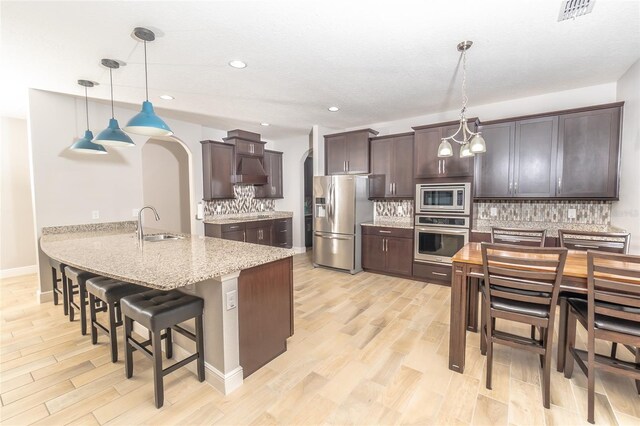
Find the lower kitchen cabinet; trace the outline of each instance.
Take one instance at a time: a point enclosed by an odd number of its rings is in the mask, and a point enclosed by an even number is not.
[[[413,262],[413,276],[418,279],[437,284],[449,286],[451,285],[452,269],[452,264],[437,264],[433,263]]]
[[[378,272],[401,276],[412,277],[413,252],[413,229],[382,227],[362,226],[362,269]]]
[[[205,234],[206,236],[251,243],[286,248],[292,248],[292,218],[284,218],[280,219],[276,219],[240,222],[222,225],[218,224],[205,224]]]

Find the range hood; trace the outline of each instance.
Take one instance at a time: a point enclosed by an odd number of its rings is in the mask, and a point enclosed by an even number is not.
[[[235,184],[245,184],[262,185],[267,184],[268,178],[261,161],[258,157],[238,156],[237,161],[235,179]]]

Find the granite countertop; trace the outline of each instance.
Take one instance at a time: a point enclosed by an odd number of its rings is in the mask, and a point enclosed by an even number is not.
[[[408,229],[413,229],[414,225],[413,218],[411,217],[376,217],[373,221],[362,223],[362,225],[367,226],[384,227],[388,227]]]
[[[217,215],[210,216],[204,220],[204,224],[215,224],[219,225],[243,222],[250,222],[254,221],[267,220],[291,218],[293,217],[293,212],[277,211],[271,211],[269,212],[258,212],[237,214]]]
[[[295,255],[293,250],[187,234],[173,234],[183,236],[183,239],[154,242],[139,242],[130,226],[97,227],[90,225],[81,226],[45,228],[39,244],[46,255],[68,265],[104,276],[163,290],[174,289],[289,257]],[[144,230],[149,236],[159,230]]]
[[[490,233],[492,226],[508,228],[537,229],[547,229],[547,237],[558,237],[558,229],[579,231],[600,232],[626,232],[624,229],[610,225],[575,223],[530,222],[520,221],[502,221],[480,220],[474,221],[472,232]]]

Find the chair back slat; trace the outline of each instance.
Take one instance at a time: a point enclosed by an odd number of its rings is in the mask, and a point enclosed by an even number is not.
[[[555,281],[556,273],[553,271],[535,271],[515,269],[507,267],[501,266],[489,266],[489,273],[492,275],[506,276],[531,280],[537,280],[544,281],[548,283]]]
[[[582,251],[593,250],[604,251],[612,253],[627,254],[630,241],[630,233],[596,232],[586,231],[558,230],[560,246],[568,249]]]
[[[545,259],[529,258],[525,258],[522,256],[516,257],[512,256],[500,255],[494,255],[488,254],[487,259],[491,262],[501,263],[516,264],[520,263],[524,266],[531,267],[537,266],[540,267],[546,267],[554,269],[558,266],[558,260]]]
[[[502,243],[516,245],[538,247],[543,247],[545,244],[546,230],[544,229],[504,228],[506,227],[492,227],[491,234],[491,243]]]
[[[548,248],[482,243],[481,247],[485,280],[485,286],[490,302],[496,297],[543,306],[550,311],[550,319],[554,319],[550,307],[556,304],[567,254],[567,250],[563,248]]]
[[[600,315],[604,315],[617,318],[631,321],[638,322],[640,327],[640,313],[637,313],[606,307],[596,304],[595,309],[595,313]]]
[[[588,278],[587,282],[588,298],[588,332],[590,341],[595,339],[595,315],[599,314],[635,322],[640,330],[640,275],[640,256],[634,256],[622,254],[615,254],[592,251],[587,251]]]
[[[532,281],[520,279],[515,279],[507,277],[495,276],[490,276],[490,281],[489,281],[492,286],[500,286],[509,288],[514,289],[527,291],[541,293],[550,293],[552,290],[551,283],[546,283],[548,282],[541,283],[537,281]]]
[[[538,296],[526,294],[522,294],[506,291],[499,290],[495,288],[492,291],[492,297],[506,298],[511,300],[542,305],[546,305],[550,304],[551,298],[551,294],[547,292],[548,296]]]

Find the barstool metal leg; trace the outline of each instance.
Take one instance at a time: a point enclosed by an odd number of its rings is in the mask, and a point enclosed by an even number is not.
[[[58,305],[59,302],[58,298],[57,288],[57,270],[53,267],[51,267],[52,278],[53,288],[53,301],[54,305]]]
[[[75,318],[75,311],[73,305],[72,306],[73,300],[73,282],[71,279],[67,278],[66,283],[67,293],[67,297],[66,297],[69,314],[69,322],[73,322]]]
[[[86,336],[87,332],[87,327],[86,323],[87,317],[86,309],[87,293],[85,286],[80,286],[79,289],[80,314],[81,328],[81,334]]]
[[[125,370],[126,378],[131,378],[133,375],[133,348],[129,341],[132,332],[133,326],[133,320],[125,316],[124,319],[124,340],[125,362]]]
[[[167,359],[171,359],[173,356],[172,334],[172,331],[170,327],[166,329],[165,350]]]
[[[93,345],[97,344],[97,329],[95,325],[97,320],[96,309],[96,298],[93,294],[89,293],[90,316],[91,339]]]
[[[69,313],[68,295],[67,280],[66,275],[63,268],[61,272],[62,280],[61,285],[62,283],[62,289],[63,309],[64,315],[68,315]]]
[[[111,350],[111,358],[113,363],[117,362],[118,357],[117,346],[116,316],[115,307],[115,303],[108,303],[109,327],[109,334]]]
[[[153,364],[154,381],[155,403],[156,407],[159,408],[163,406],[164,399],[163,384],[162,350],[161,347],[161,329],[156,332],[152,332],[152,344],[153,358],[154,366]]]
[[[198,380],[202,383],[205,379],[204,358],[203,326],[203,315],[196,316],[195,323],[196,345],[196,350],[198,354],[197,363]]]

